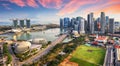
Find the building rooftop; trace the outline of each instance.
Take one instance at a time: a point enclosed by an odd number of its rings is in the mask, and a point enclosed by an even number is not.
[[[37,48],[41,48],[42,46],[43,45],[33,44],[32,44],[30,48],[31,49]]]
[[[98,40],[107,40],[107,37],[105,36],[97,36],[99,37],[95,38],[96,42]]]

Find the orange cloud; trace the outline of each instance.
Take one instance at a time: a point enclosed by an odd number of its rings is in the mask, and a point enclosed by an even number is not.
[[[100,12],[101,11],[109,13],[116,14],[120,13],[120,4],[115,4],[117,5],[112,5],[108,7],[101,9],[103,10],[97,11]]]
[[[38,7],[38,5],[35,0],[28,0],[26,1],[28,6],[33,7]]]
[[[100,0],[71,0],[68,4],[64,5],[66,6],[62,8],[59,12],[58,14],[57,12],[57,15],[62,16],[62,15],[74,13],[76,11],[81,7],[88,4],[93,4],[98,2]]]
[[[26,6],[23,0],[10,0],[11,3],[15,3],[17,5],[22,7]]]
[[[50,8],[54,8],[58,9],[61,8],[62,4],[62,0],[39,0],[39,2],[43,7]]]
[[[87,14],[87,12],[92,12],[90,11],[97,13],[99,13],[101,11],[106,11],[103,9],[108,8],[117,4],[120,4],[120,0],[109,0],[106,2],[102,3],[95,6],[90,7],[84,10]],[[110,12],[112,10],[111,8]]]
[[[111,3],[116,2],[120,2],[120,0],[110,0]]]

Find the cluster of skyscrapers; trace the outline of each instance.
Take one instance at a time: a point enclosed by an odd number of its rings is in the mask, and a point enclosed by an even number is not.
[[[91,13],[87,15],[87,20],[86,20],[82,17],[78,17],[70,19],[71,18],[66,17],[62,19],[60,19],[60,30],[61,32],[65,32],[70,29],[73,29],[71,30],[76,31],[81,34],[82,33],[95,34],[99,33],[99,34],[114,33],[115,33],[115,29],[117,28],[119,28],[120,31],[120,25],[118,25],[118,23],[120,24],[120,22],[115,22],[114,19],[115,18],[109,18],[109,16],[105,16],[105,13],[103,12],[101,12],[100,18],[99,16],[96,20],[94,17],[94,13]],[[116,24],[118,26],[115,28]]]
[[[23,19],[19,20],[17,19],[13,19],[13,28],[18,28],[18,27],[22,28],[27,27],[25,28],[30,28],[31,27],[30,20],[31,19]],[[26,25],[25,23],[26,20]]]
[[[77,31],[79,32],[77,33],[85,33],[84,26],[85,28],[84,24],[85,26],[85,19],[81,17],[72,18],[70,21],[70,18],[67,17],[63,19],[60,19],[60,31],[63,32],[67,32],[67,30],[71,29]]]

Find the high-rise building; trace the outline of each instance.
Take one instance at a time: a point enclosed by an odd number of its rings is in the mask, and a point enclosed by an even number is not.
[[[64,28],[68,28],[69,26],[70,22],[69,18],[64,18]]]
[[[74,30],[74,27],[76,19],[74,18],[72,18],[71,21],[71,26]]]
[[[108,33],[109,27],[109,16],[106,16],[106,21],[105,28],[105,32]]]
[[[120,32],[120,22],[114,22],[114,28],[116,33]]]
[[[105,32],[106,21],[105,18],[105,13],[103,12],[101,12],[101,33],[104,34]]]
[[[85,31],[84,25],[85,21],[82,17],[80,20],[80,32],[81,34],[86,32]]]
[[[106,16],[106,24],[110,23],[109,22],[109,16]]]
[[[109,20],[109,33],[112,33],[113,35],[114,31],[114,20],[115,19],[111,18]]]
[[[94,22],[94,27],[95,33],[98,33],[100,30],[100,18],[96,18],[98,19]]]
[[[76,17],[76,20],[79,21],[80,21],[82,17],[78,16],[80,17]]]
[[[31,27],[30,20],[31,19],[26,19],[26,27],[29,28]]]
[[[24,20],[20,20],[20,27],[24,28]]]
[[[88,27],[87,29],[88,25],[87,27],[88,22],[85,20],[84,26],[85,30],[85,33],[88,33]]]
[[[98,25],[97,27],[98,21],[96,21],[98,20],[94,21],[94,31],[97,32],[98,32]]]
[[[88,28],[88,33],[92,33],[93,35],[94,31],[94,24],[93,13],[89,13],[91,14],[88,14],[87,20],[88,18],[87,26],[88,24],[87,30]]]
[[[13,27],[16,28],[17,28],[18,24],[18,20],[16,19],[14,20],[13,21]]]
[[[74,26],[74,30],[76,31],[80,30],[78,28],[78,24],[75,24]]]
[[[60,32],[63,32],[64,26],[64,20],[62,19],[60,19]]]

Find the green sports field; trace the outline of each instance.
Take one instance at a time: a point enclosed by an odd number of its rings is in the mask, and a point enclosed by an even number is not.
[[[82,45],[80,46],[72,53],[72,57],[71,57],[70,61],[75,62],[79,64],[79,66],[96,66],[103,65],[105,54],[105,49],[102,48],[89,46]]]

